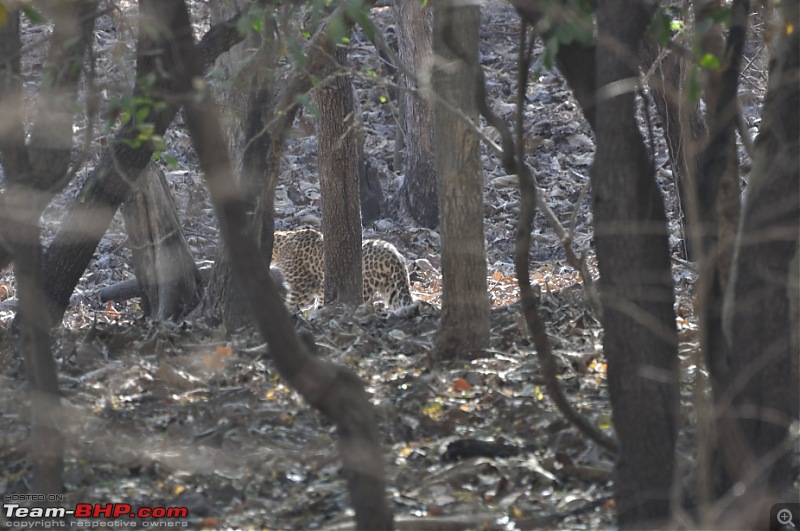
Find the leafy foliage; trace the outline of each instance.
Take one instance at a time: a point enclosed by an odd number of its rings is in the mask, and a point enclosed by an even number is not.
[[[549,70],[554,66],[556,57],[560,46],[576,42],[586,46],[591,45],[594,41],[593,26],[594,28],[593,10],[590,2],[582,0],[572,0],[566,3],[552,0],[541,3],[545,14],[542,26],[543,33],[551,35],[547,38],[542,62]]]

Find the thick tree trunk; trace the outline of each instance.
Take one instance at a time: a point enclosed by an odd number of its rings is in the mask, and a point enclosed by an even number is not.
[[[50,6],[55,24],[45,65],[35,121],[28,146],[26,146],[20,67],[20,11],[6,12],[8,20],[0,28],[0,55],[4,60],[0,68],[3,90],[0,95],[0,147],[8,186],[0,216],[5,233],[1,239],[11,246],[0,248],[0,268],[5,265],[13,253],[20,300],[18,318],[21,351],[24,355],[31,402],[31,430],[29,459],[33,469],[32,492],[41,494],[62,492],[64,438],[58,426],[60,402],[55,362],[50,351],[49,319],[41,312],[47,306],[42,271],[39,217],[55,191],[67,181],[72,141],[73,110],[84,52],[90,43],[97,3],[89,0],[77,6],[65,5]]]
[[[488,345],[490,308],[486,279],[486,257],[483,224],[483,178],[477,137],[463,120],[440,103],[434,103],[435,112],[437,171],[440,180],[441,244],[443,283],[442,313],[436,345],[438,359],[467,358],[478,354]],[[473,121],[477,120],[478,31],[480,20],[480,8],[476,5],[465,5],[452,0],[434,2],[434,52],[441,62],[434,71],[434,90],[446,101],[461,111]]]
[[[701,51],[723,59],[722,67],[705,73],[704,95],[706,103],[705,122],[708,128],[707,134],[698,145],[697,166],[690,183],[690,213],[693,259],[700,263],[700,276],[696,285],[701,347],[706,357],[713,394],[713,417],[702,424],[700,433],[698,450],[700,499],[709,501],[723,497],[734,485],[737,480],[725,462],[725,454],[719,450],[731,444],[730,419],[720,418],[719,412],[727,409],[727,393],[730,347],[723,333],[723,300],[731,274],[734,245],[739,223],[741,193],[736,138],[736,129],[738,113],[738,81],[748,25],[749,2],[735,0],[732,5],[729,30],[726,43],[721,26],[713,21],[720,4],[714,0],[695,4],[697,24],[710,26],[700,37]]]
[[[367,161],[362,153],[359,157],[359,189],[362,226],[367,226],[381,217],[384,195],[377,169],[368,161]]]
[[[671,514],[671,500],[679,406],[678,400],[677,341],[666,220],[662,198],[655,181],[654,169],[636,124],[634,90],[599,96],[596,108],[597,153],[591,173],[596,227],[595,237],[600,274],[599,288],[603,306],[604,348],[608,363],[608,376],[614,423],[620,447],[614,482],[620,528],[662,527]],[[631,8],[631,2],[600,3],[598,10],[597,86],[602,89],[623,80],[638,79],[638,62],[635,52],[650,17],[643,7]]]
[[[651,39],[645,39],[642,54],[645,69],[649,68],[654,62],[658,61],[649,82],[655,106],[661,120],[663,132],[667,145],[672,176],[678,197],[680,210],[679,214],[683,237],[682,256],[686,259],[696,260],[698,253],[693,250],[692,240],[694,236],[691,221],[692,202],[697,200],[690,195],[696,193],[696,186],[692,181],[699,173],[698,160],[701,143],[705,141],[707,131],[696,103],[691,102],[685,90],[686,60],[676,53],[671,53],[659,60],[659,46]]]
[[[145,175],[136,182],[133,193],[123,206],[122,211],[130,246],[133,252],[133,265],[141,291],[143,311],[154,320],[182,319],[193,309],[199,300],[201,283],[198,270],[182,231],[181,226],[163,171],[151,162],[144,171]]]
[[[434,228],[439,224],[439,207],[434,146],[433,106],[417,89],[416,83],[401,73],[400,78],[402,85],[408,89],[399,93],[405,155],[402,168],[404,180],[398,193],[401,209],[409,213],[416,222],[425,227]],[[398,24],[398,39],[399,57],[407,71],[416,73],[423,83],[428,83],[426,76],[432,65],[432,11],[430,6],[424,6],[419,2],[394,2],[394,8]]]
[[[219,96],[223,109],[229,109],[224,114],[223,122],[229,147],[235,166],[242,168],[240,182],[249,204],[247,208],[256,234],[261,242],[263,225],[267,224],[272,227],[272,207],[258,211],[258,198],[264,195],[270,150],[271,135],[266,131],[266,124],[272,120],[274,77],[278,46],[273,21],[267,20],[261,33],[250,31],[243,45],[235,47],[219,63],[228,75],[228,83]],[[241,303],[242,293],[232,274],[224,241],[220,242],[210,281],[205,294],[202,312],[220,317],[228,330],[236,329],[252,322],[248,309]],[[212,7],[212,18],[223,20],[234,13],[238,6],[217,4]],[[248,109],[243,121],[236,110],[242,108]],[[261,222],[260,215],[268,216],[269,220]],[[247,68],[240,68],[245,60]],[[265,258],[265,267],[269,261]]]
[[[556,65],[572,90],[583,111],[584,116],[592,128],[596,128],[595,112],[596,96],[596,47],[585,45],[577,40],[569,43],[560,43],[556,57]],[[541,8],[545,7],[541,3],[525,0],[508,0],[531,27],[537,27],[541,18],[548,15]],[[552,32],[543,35],[544,41],[552,37]]]
[[[321,182],[323,242],[325,270],[324,301],[328,304],[336,301],[352,305],[360,305],[363,301],[362,263],[361,252],[361,220],[359,186],[359,154],[363,152],[359,145],[362,140],[360,120],[355,115],[355,97],[349,77],[342,74],[341,66],[346,60],[346,48],[338,46],[334,56],[335,60],[328,65],[322,87],[315,91],[313,100],[319,112],[318,126],[318,170]]]
[[[28,460],[33,469],[32,493],[58,493],[62,491],[64,440],[57,423],[60,400],[55,362],[50,351],[49,322],[39,316],[45,302],[42,279],[40,235],[38,220],[41,211],[36,193],[30,185],[34,174],[25,142],[25,131],[21,113],[22,105],[22,88],[20,72],[21,43],[20,38],[20,16],[18,11],[8,15],[9,19],[0,29],[0,56],[11,59],[0,66],[0,76],[5,90],[0,95],[0,109],[10,111],[0,116],[0,153],[4,158],[7,182],[13,190],[14,204],[4,204],[4,221],[7,225],[8,235],[4,240],[15,260],[15,272],[19,293],[19,347],[24,356],[31,404],[31,428]]]
[[[137,148],[129,146],[125,141],[135,142],[140,133],[135,124],[129,124],[120,130],[85,183],[79,195],[79,199],[71,203],[61,221],[61,228],[44,254],[45,289],[48,296],[48,311],[54,323],[61,320],[75,286],[88,265],[100,240],[105,233],[116,211],[131,192],[130,185],[135,182],[152,157],[153,147],[146,143]],[[199,52],[206,69],[221,54],[242,38],[236,28],[236,19],[231,19],[222,24],[215,25],[204,36],[199,46]],[[163,136],[180,108],[175,104],[170,104],[163,111],[151,113],[149,121],[154,124],[153,134]],[[143,76],[148,72],[154,70],[147,46],[153,46],[152,40],[150,45],[139,42],[137,76]],[[140,41],[148,36],[139,34]]]
[[[28,149],[19,153],[20,161],[15,161],[5,156],[4,165],[11,173],[23,160],[33,170],[26,180],[25,186],[36,191],[33,205],[37,212],[31,214],[38,217],[56,193],[64,187],[73,173],[68,172],[71,156],[73,119],[84,54],[91,41],[97,5],[97,1],[85,1],[74,4],[57,4],[50,6],[52,19],[57,21],[50,39],[48,57],[42,73],[42,84],[37,102],[36,117],[28,143]],[[0,115],[3,120],[22,120],[19,116],[25,108],[12,85],[6,85]],[[0,245],[0,270],[11,261],[10,253]],[[5,198],[9,204],[15,204],[14,189],[6,190]],[[0,239],[9,224],[0,222]],[[4,58],[13,57],[19,63],[19,53],[15,56],[3,54]],[[25,128],[21,126],[17,134],[25,134]]]
[[[797,437],[791,433],[800,413],[800,350],[792,338],[797,337],[798,259],[800,236],[800,75],[800,39],[796,30],[800,25],[800,10],[796,2],[784,3],[785,19],[770,67],[768,88],[760,132],[756,141],[751,176],[748,184],[734,260],[734,267],[725,302],[725,331],[730,343],[730,364],[722,391],[730,407],[722,411],[721,430],[728,437],[721,437],[726,464],[735,482],[739,480],[753,497],[762,499],[765,508],[776,501],[786,501],[786,491],[797,478],[792,466]],[[782,29],[794,27],[793,33]]]
[[[258,197],[254,218],[261,221],[261,251],[266,258],[271,255],[274,226],[274,202],[286,137],[298,111],[297,95],[307,93],[312,87],[312,79],[321,77],[323,69],[336,48],[327,37],[327,20],[318,30],[306,46],[305,51],[308,61],[303,65],[298,65],[293,68],[275,101],[273,118],[269,122],[270,128],[260,138],[268,148],[263,150],[267,154],[264,184]],[[353,21],[345,16],[345,22],[348,28],[352,26]],[[218,281],[215,285],[227,289],[224,283]]]
[[[187,123],[220,223],[222,233],[229,246],[232,268],[242,286],[246,301],[269,348],[280,374],[312,404],[336,422],[340,453],[356,513],[356,523],[359,529],[391,529],[392,517],[386,502],[381,449],[373,412],[361,383],[352,372],[331,365],[310,354],[294,333],[289,315],[259,258],[258,243],[246,214],[242,209],[244,199],[232,176],[233,172],[218,121],[207,93],[197,90],[192,80],[203,75],[192,41],[189,17],[184,2],[177,0],[141,0],[143,17],[149,15],[168,22],[174,39],[168,48],[179,60],[172,64],[172,74],[183,82],[177,89],[188,96],[185,101]]]

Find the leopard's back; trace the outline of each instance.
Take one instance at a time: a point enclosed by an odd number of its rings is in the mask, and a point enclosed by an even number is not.
[[[373,239],[362,242],[362,262],[364,289],[364,301],[370,300],[374,294],[380,295],[389,309],[395,309],[412,303],[409,277],[404,258],[394,245],[382,240]]]
[[[275,231],[271,263],[281,269],[290,288],[287,303],[290,308],[305,308],[311,306],[317,298],[323,302],[324,286],[324,271],[323,236],[319,231],[311,228],[301,228],[294,231]],[[404,257],[391,243],[382,240],[370,239],[362,242],[363,291],[364,301],[369,301],[376,293],[384,300],[388,308],[393,309],[412,303],[409,279]]]
[[[286,303],[291,307],[307,307],[314,303],[315,298],[322,299],[324,284],[324,268],[322,234],[317,230],[310,228],[302,228],[297,230],[287,231],[275,231],[274,236],[272,258],[271,262],[281,270],[290,288]]]

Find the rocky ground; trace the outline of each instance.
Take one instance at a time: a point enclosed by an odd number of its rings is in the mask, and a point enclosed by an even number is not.
[[[95,290],[133,276],[124,228],[118,216],[82,279],[62,327],[55,332],[54,350],[67,411],[62,427],[68,435],[65,483],[71,501],[188,507],[193,527],[344,528],[351,516],[332,424],[300,400],[277,376],[259,336],[250,331],[226,331],[200,323],[160,324],[143,320],[137,300],[100,305]],[[370,307],[349,313],[333,306],[306,314],[297,323],[315,336],[321,356],[356,370],[370,391],[383,437],[391,501],[401,527],[419,528],[423,517],[442,529],[560,527],[575,529],[613,526],[609,456],[568,425],[545,394],[536,358],[518,311],[512,252],[520,193],[497,159],[484,148],[485,212],[493,338],[485,358],[434,366],[431,353],[439,316],[439,234],[398,220],[380,219],[365,229],[364,236],[391,240],[415,268],[413,294],[424,302],[412,316],[395,316]],[[593,254],[588,174],[594,150],[592,134],[562,77],[541,67],[529,86],[525,129],[533,149],[529,156],[548,203],[564,225],[573,229],[575,251]],[[565,264],[564,251],[550,226],[538,215],[531,254],[533,275],[543,292],[543,311],[561,368],[560,381],[577,408],[603,429],[611,430],[600,326],[584,301],[578,273]],[[25,464],[27,407],[22,363],[9,328],[15,301],[14,274],[0,271],[0,442],[0,492],[26,492],[30,471]],[[189,138],[180,122],[167,134],[168,153],[178,164],[165,169],[193,252],[200,263],[214,258],[219,237]],[[289,142],[276,203],[277,226],[284,229],[319,222],[319,199],[315,140],[312,117],[304,114]],[[519,21],[505,2],[489,1],[482,6],[481,55],[492,109],[510,124],[512,120]],[[382,104],[385,87],[360,78],[354,80],[364,115],[366,150],[390,198],[403,178],[393,169],[394,123],[392,102]],[[99,20],[95,34],[99,81],[130,87],[134,33],[131,6],[120,1],[121,10]],[[696,338],[691,299],[694,271],[676,260],[675,272],[684,381],[693,382]],[[674,188],[666,160],[666,146],[657,134],[654,154],[668,212],[674,252],[681,241]],[[32,44],[24,63],[26,87],[33,99],[49,27],[25,24],[25,39]],[[378,68],[378,53],[356,33],[349,58],[355,67]],[[79,188],[76,182],[51,205],[43,224],[47,239],[59,228],[59,213]],[[204,4],[196,2],[192,6],[199,35],[209,26]],[[763,92],[763,79],[751,70],[756,100],[745,108],[749,120]],[[385,31],[394,22],[390,8],[374,9],[375,22]],[[77,177],[85,177],[103,144],[96,137],[91,159]],[[689,386],[684,391],[687,426],[692,423]]]

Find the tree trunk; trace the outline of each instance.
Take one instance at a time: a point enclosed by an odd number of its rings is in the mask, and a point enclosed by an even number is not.
[[[153,146],[147,143],[135,148],[125,142],[135,143],[140,133],[135,124],[129,123],[119,131],[84,184],[77,200],[69,204],[61,221],[61,227],[44,255],[45,289],[48,296],[48,310],[53,322],[60,322],[74,288],[88,265],[100,240],[105,233],[117,209],[130,193],[130,185],[135,182],[153,156]],[[242,38],[236,28],[236,19],[231,19],[222,24],[215,25],[204,36],[199,46],[199,52],[205,69],[222,53]],[[157,46],[148,36],[140,33],[137,45],[137,76],[141,77],[154,70],[153,59],[149,55],[152,46]],[[154,125],[153,134],[163,136],[167,128],[177,114],[179,106],[173,103],[162,111],[152,112],[149,121]],[[142,88],[135,89],[138,94]]]
[[[599,288],[603,306],[604,348],[608,363],[608,378],[614,423],[620,446],[614,483],[620,528],[642,528],[663,526],[671,514],[671,500],[679,406],[676,326],[665,212],[651,162],[636,123],[634,90],[623,93],[601,97],[595,109],[597,141],[597,152],[591,173],[595,222],[595,237],[600,275]],[[632,8],[629,2],[614,1],[598,4],[597,86],[601,88],[638,76],[638,58],[630,50],[637,50],[650,17],[643,7]]]
[[[556,58],[556,65],[572,90],[583,111],[584,116],[592,128],[596,130],[595,110],[596,84],[596,47],[586,45],[576,40],[569,43],[559,42]],[[525,19],[531,27],[537,27],[544,16],[549,16],[547,4],[525,0],[509,0],[521,17]],[[551,29],[541,37],[546,41],[555,35],[555,27]]]
[[[26,186],[38,192],[34,198],[35,217],[39,216],[55,194],[65,186],[74,172],[69,172],[72,144],[73,121],[84,53],[91,44],[97,5],[96,0],[70,4],[56,4],[49,6],[51,18],[56,21],[49,43],[48,58],[41,74],[43,80],[37,100],[36,118],[31,131],[27,149],[18,154],[33,171],[26,181]],[[25,110],[13,88],[5,86],[4,104],[0,111],[5,127],[8,120],[22,120],[17,116]],[[10,263],[10,255],[4,247],[0,245],[0,270]],[[4,165],[7,171],[11,171],[22,162],[9,159],[10,154],[5,156]],[[17,202],[7,190],[6,199],[10,205]],[[7,224],[0,222],[0,239]],[[15,61],[19,63],[19,56],[4,54],[4,58],[15,57]],[[21,125],[18,133],[24,135],[25,129]]]
[[[243,288],[244,297],[262,334],[269,344],[270,353],[281,375],[313,405],[336,422],[340,454],[356,514],[356,524],[359,529],[392,529],[392,517],[385,496],[385,485],[379,436],[373,412],[360,381],[353,373],[325,362],[314,356],[300,343],[293,329],[289,315],[258,256],[258,244],[251,224],[242,208],[244,201],[241,189],[237,187],[221,130],[208,94],[191,82],[202,75],[198,57],[192,42],[189,16],[184,2],[177,0],[141,0],[142,17],[153,16],[168,23],[173,38],[168,48],[179,60],[172,64],[171,75],[184,82],[177,87],[177,93],[186,94],[185,104],[187,123],[219,220],[222,234],[228,245],[233,270]]]
[[[25,142],[25,131],[21,112],[14,112],[22,109],[22,86],[20,72],[21,43],[20,38],[20,13],[8,13],[9,20],[0,27],[0,57],[11,58],[0,67],[0,78],[5,89],[0,95],[0,109],[7,110],[0,128],[0,149],[5,167],[7,182],[13,193],[14,204],[4,204],[3,220],[9,230],[3,244],[9,246],[15,262],[15,272],[19,293],[19,349],[23,354],[31,404],[30,432],[28,460],[33,470],[30,492],[40,494],[62,492],[64,439],[57,422],[60,403],[56,365],[50,350],[49,321],[40,317],[41,308],[45,305],[42,279],[40,233],[38,220],[41,209],[31,182],[35,174]],[[63,146],[63,138],[53,139]]]
[[[163,171],[151,161],[145,170],[145,175],[136,182],[133,193],[123,206],[122,211],[130,246],[133,252],[133,265],[141,291],[143,311],[154,320],[182,319],[199,301],[200,276],[182,231],[181,226]]]
[[[732,5],[728,35],[726,44],[721,25],[713,22],[720,4],[713,0],[696,4],[697,24],[710,26],[700,40],[703,52],[723,59],[722,67],[705,73],[704,94],[707,108],[705,120],[709,131],[697,148],[697,164],[690,182],[690,215],[693,258],[700,264],[700,274],[696,286],[701,348],[706,357],[713,394],[715,412],[727,409],[725,392],[730,353],[729,346],[723,332],[723,299],[729,279],[740,210],[740,183],[738,157],[735,137],[738,112],[738,80],[745,41],[749,3],[735,0]],[[727,423],[725,419],[712,418],[702,424],[701,429],[709,431],[707,435],[701,432],[698,460],[702,468],[698,472],[701,501],[721,498],[736,482],[724,463],[723,454],[717,450],[729,443],[728,429],[716,425]]]
[[[417,89],[417,84],[401,72],[400,83],[409,90],[402,90],[399,95],[401,112],[402,137],[406,149],[402,168],[404,179],[398,194],[401,210],[408,212],[417,223],[428,228],[435,228],[439,222],[439,207],[434,146],[434,134],[432,105]],[[430,72],[432,57],[431,7],[415,1],[393,3],[398,25],[398,39],[399,57],[407,71],[416,73],[421,83],[429,83],[425,76]]]
[[[8,243],[15,260],[15,272],[19,289],[19,310],[17,317],[20,334],[20,350],[24,355],[31,402],[31,431],[29,460],[33,469],[32,492],[41,494],[62,492],[64,438],[58,426],[60,403],[56,366],[50,350],[50,322],[44,310],[47,306],[42,269],[39,216],[55,192],[68,181],[75,101],[84,53],[90,42],[98,3],[91,1],[77,5],[50,5],[52,18],[56,21],[49,44],[48,60],[44,67],[35,120],[28,145],[25,138],[20,70],[20,11],[6,12],[7,20],[0,28],[0,57],[4,58],[0,71],[3,88],[0,98],[0,147],[8,184],[0,217],[6,233],[1,239]],[[3,245],[0,269],[11,257]]]
[[[363,152],[359,145],[362,141],[360,122],[355,113],[355,97],[349,77],[344,74],[341,67],[346,60],[347,48],[340,46],[335,51],[334,58],[326,68],[322,87],[315,91],[313,100],[319,112],[318,126],[318,170],[321,182],[323,243],[325,270],[324,300],[327,305],[336,301],[351,305],[360,305],[363,301],[362,261],[361,254],[361,220],[359,186],[359,154]]]
[[[443,283],[442,312],[436,343],[437,359],[468,358],[478,354],[488,345],[490,309],[486,279],[487,272],[483,218],[483,180],[477,136],[460,117],[438,102],[434,106],[437,172],[440,180],[441,247]],[[477,122],[478,54],[478,33],[481,9],[476,5],[465,5],[452,0],[434,1],[434,53],[442,63],[434,70],[433,87],[440,96],[471,119]]]
[[[224,103],[221,109],[229,109],[223,119],[230,152],[235,165],[242,168],[240,182],[248,202],[248,210],[254,230],[261,242],[263,225],[259,215],[269,216],[270,236],[272,223],[272,208],[257,210],[258,198],[264,195],[263,189],[266,185],[267,161],[270,155],[271,136],[266,130],[266,124],[270,122],[274,112],[272,97],[278,45],[273,21],[267,20],[261,33],[250,30],[242,46],[234,47],[229,54],[219,61],[220,65],[228,75],[227,90],[220,91],[219,100]],[[208,315],[220,316],[228,331],[239,328],[252,322],[247,307],[240,302],[243,295],[232,274],[224,242],[220,241],[217,251],[217,255],[204,299],[202,311]],[[212,17],[223,21],[239,7],[223,4],[212,6]],[[247,112],[243,122],[235,109],[246,108]],[[270,261],[265,258],[265,267]]]
[[[800,39],[797,30],[777,32],[780,36],[770,67],[768,87],[760,132],[756,141],[751,176],[748,184],[734,260],[734,266],[725,303],[725,331],[730,343],[730,365],[723,390],[731,408],[722,411],[724,424],[721,428],[729,436],[722,444],[726,462],[735,481],[742,481],[748,493],[766,500],[766,504],[787,500],[786,493],[796,479],[792,466],[797,437],[791,433],[799,415],[800,348],[792,339],[797,334],[798,262],[800,235],[800,114]],[[785,20],[779,28],[800,27],[800,10],[797,3],[783,3]]]
[[[362,153],[359,157],[359,189],[362,226],[367,226],[381,217],[382,207],[384,198],[383,191],[377,169],[367,160]]]
[[[689,196],[696,192],[696,185],[690,181],[699,174],[698,166],[699,149],[707,134],[705,124],[701,117],[696,103],[692,103],[685,89],[686,60],[676,53],[669,53],[659,61],[659,46],[650,38],[644,40],[642,55],[646,68],[658,61],[649,84],[652,91],[654,104],[661,119],[663,133],[668,147],[669,163],[679,202],[679,214],[683,237],[681,252],[684,259],[696,260],[699,253],[695,252],[692,243],[694,235],[691,223],[691,202],[697,200]]]

